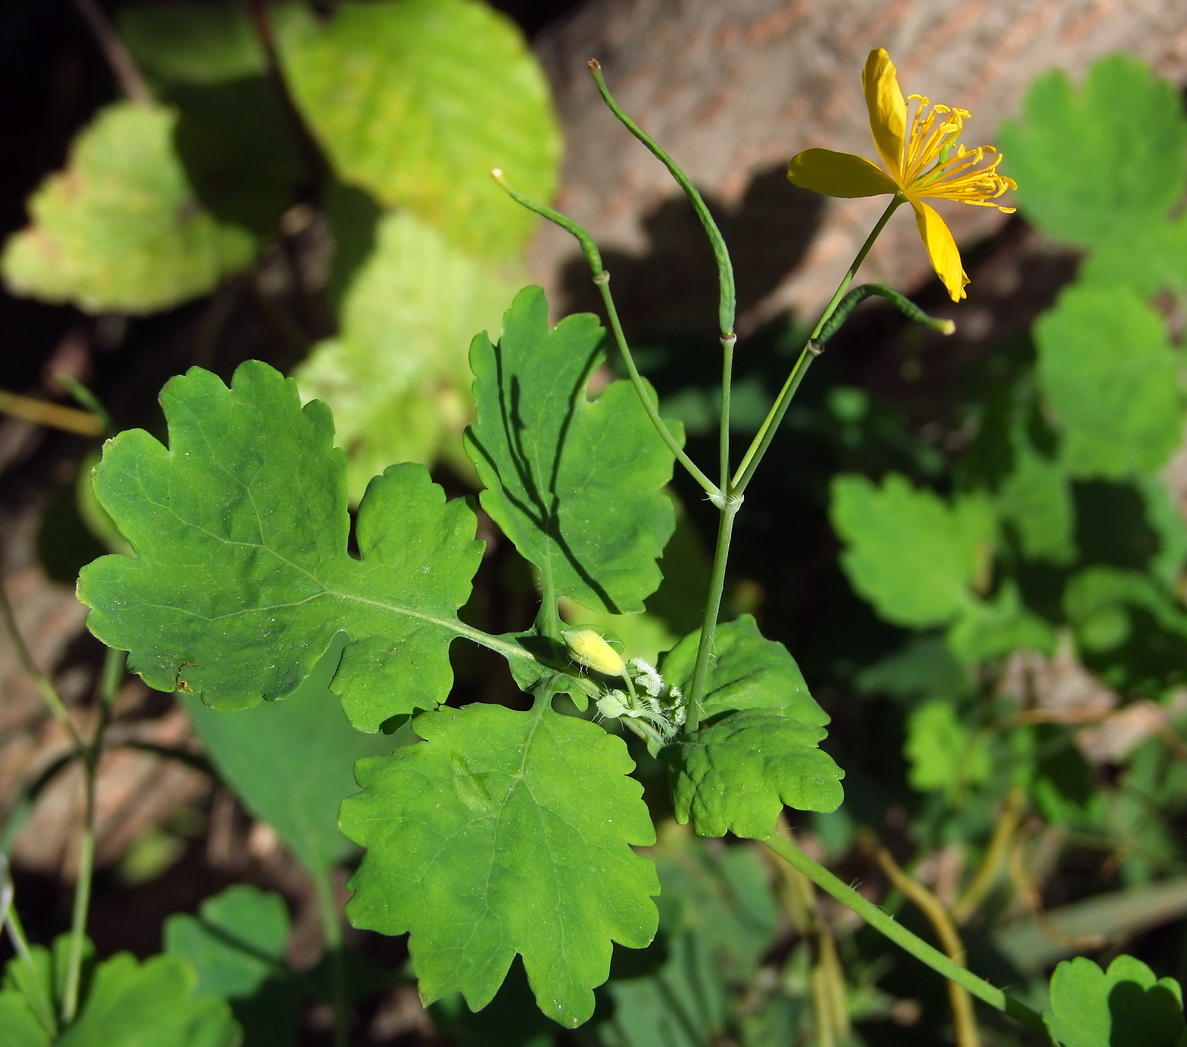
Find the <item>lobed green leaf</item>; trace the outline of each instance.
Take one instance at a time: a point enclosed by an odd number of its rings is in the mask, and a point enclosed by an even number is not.
[[[34,1017],[23,990],[29,990],[28,969],[19,957],[8,962],[4,989],[0,994],[0,1041],[7,1047],[114,1047],[238,1047],[243,1036],[225,1001],[195,994],[197,975],[188,961],[177,956],[157,955],[141,963],[128,953],[120,953],[92,968],[84,963],[83,991],[79,1013],[69,1028],[55,1038]],[[31,953],[42,995],[55,1000],[65,967],[68,938],[65,934],[55,941],[53,950],[34,946]]]
[[[1123,478],[1135,473],[1152,473],[1163,465],[1180,442],[1185,416],[1184,396],[1178,380],[1180,362],[1166,335],[1161,317],[1132,290],[1119,286],[1105,291],[1093,285],[1073,285],[1061,294],[1055,307],[1036,322],[1035,336],[1039,351],[1038,376],[1044,395],[1062,425],[1062,458],[1070,474],[1079,478]]]
[[[865,477],[853,475],[840,476],[833,481],[830,512],[833,525],[846,544],[840,562],[857,592],[872,603],[881,617],[894,624],[916,628],[942,625],[967,610],[977,601],[972,588],[983,584],[991,560],[996,524],[990,503],[980,495],[963,496],[950,505],[929,490],[914,488],[906,478],[891,472],[878,487]]]
[[[992,755],[987,737],[975,733],[960,719],[956,706],[950,701],[940,699],[928,701],[912,711],[907,721],[907,736],[903,753],[909,763],[908,782],[915,789],[922,791],[940,791],[946,793],[950,803],[961,791],[988,781],[993,770]]]
[[[1157,979],[1148,966],[1132,956],[1122,955],[1115,958],[1105,972],[1089,958],[1081,957],[1059,963],[1051,977],[1050,988],[1051,1007],[1042,1014],[1049,1033],[1063,1047],[1176,1047],[1184,1033],[1181,988],[1173,978]]]
[[[290,929],[289,914],[283,898],[272,892],[264,892],[246,884],[237,884],[202,902],[197,915],[176,912],[166,920],[163,932],[164,952],[187,959],[198,973],[197,994],[227,999],[252,995],[271,977],[284,970],[284,952]]]
[[[333,680],[353,725],[374,732],[388,719],[443,702],[453,681],[447,653],[451,639],[467,630],[455,619],[481,555],[472,507],[460,500],[449,502],[419,465],[394,466],[371,483],[359,511],[356,531],[361,559],[349,556],[344,459],[332,446],[332,421],[325,406],[315,401],[301,409],[295,384],[264,364],[250,360],[238,369],[230,390],[214,375],[197,368],[167,384],[160,397],[171,436],[169,449],[140,429],[124,432],[108,443],[94,478],[99,499],[136,552],[136,557],[105,556],[82,570],[78,597],[92,608],[88,627],[108,645],[129,651],[129,664],[153,688],[193,693],[217,709],[240,709],[290,694],[305,679],[339,630],[352,637]]]
[[[1017,197],[1027,217],[1045,231],[1069,243],[1087,246],[1133,238],[1136,230],[1158,226],[1187,187],[1187,124],[1176,87],[1155,77],[1138,59],[1117,55],[1096,62],[1078,91],[1059,70],[1035,80],[1025,98],[1023,120],[1003,126],[1000,137],[1008,171],[1018,184]]]
[[[658,882],[653,864],[630,848],[654,842],[654,830],[624,743],[588,721],[560,715],[542,700],[528,713],[487,704],[418,715],[412,725],[424,741],[385,757],[360,761],[355,772],[364,792],[342,803],[342,831],[368,850],[349,885],[356,893],[346,908],[353,925],[392,935],[410,932],[409,948],[426,1003],[460,990],[471,1008],[480,1009],[494,997],[516,953],[522,955],[528,979],[542,1012],[571,1028],[590,1018],[594,1005],[593,989],[608,976],[612,940],[633,948],[645,947],[656,931]]]
[[[796,809],[828,813],[838,808],[843,798],[841,769],[817,745],[827,734],[823,729],[768,712],[748,711],[731,713],[712,724],[683,736],[660,754],[668,764],[676,819],[682,824],[691,820],[696,833],[703,836],[723,836],[727,831],[743,837],[762,839],[774,833],[776,820],[785,804]]]
[[[822,727],[829,723],[829,717],[811,696],[797,663],[782,644],[763,637],[752,615],[742,615],[737,620],[719,625],[714,635],[713,656],[702,701],[702,719],[707,721],[731,711],[760,710],[776,713],[806,725]],[[660,672],[666,680],[688,692],[701,635],[699,630],[684,638],[661,659]]]
[[[291,924],[285,901],[278,895],[238,883],[202,903],[196,915],[180,912],[169,917],[163,929],[164,952],[189,960],[199,976],[195,994],[229,1001],[235,1018],[243,1029],[246,1047],[290,1047],[297,1042],[304,992],[283,960]]]
[[[505,315],[502,338],[495,346],[484,333],[475,338],[470,349],[478,421],[466,431],[466,449],[484,485],[481,504],[522,553],[542,573],[546,590],[594,609],[616,612],[644,610],[643,599],[657,588],[662,578],[656,564],[675,525],[675,510],[662,488],[671,478],[673,457],[657,436],[629,381],[611,382],[594,402],[586,398],[587,383],[602,357],[604,333],[593,314],[574,314],[549,331],[545,296],[540,287],[522,289]]]

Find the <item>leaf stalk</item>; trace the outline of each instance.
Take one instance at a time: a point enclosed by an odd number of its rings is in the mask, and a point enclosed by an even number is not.
[[[614,340],[632,383],[644,409],[657,432],[670,451],[708,495],[714,505],[724,505],[725,498],[720,488],[692,461],[663,421],[638,370],[623,331],[609,287],[610,273],[603,268],[600,254],[590,234],[576,222],[564,215],[514,189],[508,182],[500,169],[494,169],[491,173],[493,179],[518,203],[566,230],[578,240],[591,271],[593,282],[601,295]]]
[[[775,833],[760,842],[803,874],[832,897],[853,911],[871,926],[942,976],[962,986],[975,997],[1033,1029],[1045,1033],[1046,1029],[1040,1014],[974,974],[901,925],[874,903],[868,900],[804,853],[782,835]]]

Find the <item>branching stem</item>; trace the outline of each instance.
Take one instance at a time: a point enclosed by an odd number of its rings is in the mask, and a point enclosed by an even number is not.
[[[767,451],[799,385],[812,361],[820,351],[815,341],[849,288],[857,272],[877,238],[894,212],[906,199],[901,193],[896,193],[861,247],[808,339],[779,394],[764,420],[734,475],[732,492],[740,494],[744,492]]]

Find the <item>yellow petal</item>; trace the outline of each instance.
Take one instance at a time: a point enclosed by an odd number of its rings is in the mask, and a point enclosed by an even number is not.
[[[789,163],[788,179],[797,186],[831,196],[847,198],[873,196],[897,191],[897,186],[882,170],[868,160],[852,154],[817,148],[798,153]]]
[[[872,135],[877,149],[887,170],[893,178],[899,179],[903,168],[907,115],[907,104],[898,82],[895,68],[884,48],[870,51],[862,76]]]
[[[952,234],[941,217],[933,208],[919,200],[910,199],[912,206],[915,210],[917,227],[934,269],[948,291],[953,301],[958,301],[966,297],[965,287],[970,281],[963,269],[959,252]]]

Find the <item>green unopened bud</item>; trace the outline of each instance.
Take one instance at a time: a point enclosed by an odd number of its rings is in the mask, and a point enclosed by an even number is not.
[[[624,676],[626,669],[625,663],[617,651],[598,633],[592,629],[579,629],[561,632],[573,661],[585,667],[609,676]]]

